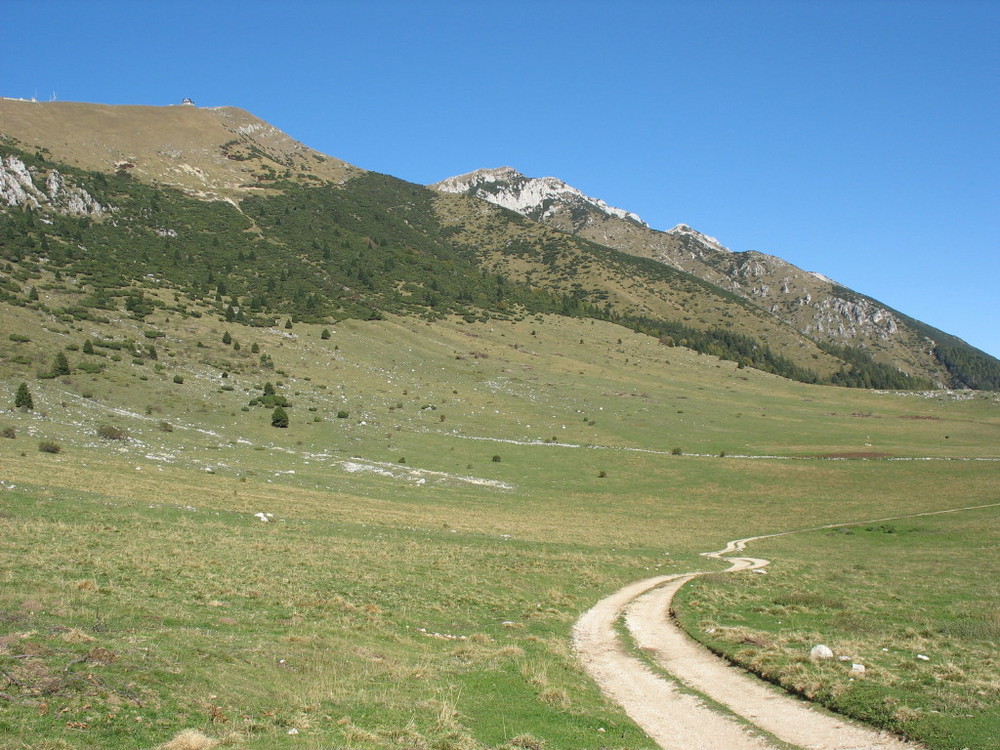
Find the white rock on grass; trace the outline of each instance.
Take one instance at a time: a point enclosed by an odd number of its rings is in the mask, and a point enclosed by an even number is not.
[[[810,651],[810,660],[820,660],[833,658],[834,655],[831,649],[827,646],[823,644],[816,644]]]
[[[865,665],[857,663],[853,663],[850,671],[853,673],[865,673],[866,669]]]

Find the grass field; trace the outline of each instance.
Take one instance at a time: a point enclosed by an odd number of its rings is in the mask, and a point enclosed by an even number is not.
[[[555,318],[473,324],[402,319],[328,326],[256,330],[205,318],[69,324],[17,307],[2,319],[0,356],[32,363],[8,368],[2,398],[10,406],[20,381],[31,387],[36,409],[0,414],[17,437],[0,440],[0,748],[158,747],[188,728],[231,747],[648,748],[651,744],[589,681],[570,653],[570,629],[577,616],[605,594],[638,577],[718,566],[698,555],[738,537],[997,501],[998,467],[997,459],[1000,405],[992,394],[889,394],[804,386],[675,347],[605,324]],[[818,589],[844,608],[844,629],[823,636],[844,648],[869,641],[850,631],[850,613],[869,616],[891,590],[900,600],[883,617],[889,632],[946,630],[925,647],[956,666],[947,710],[972,712],[970,724],[989,724],[997,698],[973,664],[990,626],[987,554],[972,555],[973,521],[945,516],[894,524],[894,533],[863,530],[780,537],[751,550],[776,561],[769,575],[698,582],[684,606],[696,631],[718,615],[711,602],[731,605],[741,627],[767,631],[754,615],[761,596],[807,596]],[[80,372],[81,351],[69,349],[72,375],[35,380],[57,352],[91,339],[146,340],[145,330],[162,330],[155,362],[97,348],[103,373]],[[270,409],[246,406],[267,381],[291,401],[289,429],[270,427]],[[873,663],[868,676],[884,671],[907,696],[914,688],[901,659]],[[932,705],[908,698],[896,707],[911,732]],[[980,546],[996,548],[997,511],[979,511]],[[932,747],[957,747],[961,721],[927,735]],[[881,561],[887,544],[910,582],[900,590]],[[983,626],[948,624],[956,612],[981,611]],[[793,632],[824,633],[806,620],[813,604],[803,608]],[[869,572],[847,577],[829,562],[845,559]],[[911,597],[930,597],[921,622],[915,626]],[[99,437],[102,424],[128,433],[124,441]],[[262,369],[251,345],[273,358],[274,370]],[[59,444],[58,454],[37,450],[41,440]],[[12,341],[7,334],[25,331],[30,341]],[[241,348],[220,343],[226,330]],[[977,703],[962,695],[984,689]]]
[[[675,606],[685,627],[713,649],[794,692],[881,727],[940,748],[989,748],[1000,743],[1000,664],[995,647],[1000,638],[1000,565],[996,551],[1000,548],[999,507],[837,528],[756,541],[750,551],[773,560],[767,575],[738,574],[697,579],[683,589]],[[808,651],[821,642],[845,660],[811,661]],[[850,671],[854,664],[864,664],[864,673]]]

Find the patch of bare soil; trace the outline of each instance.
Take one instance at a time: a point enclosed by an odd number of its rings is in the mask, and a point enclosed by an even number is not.
[[[824,454],[818,456],[819,458],[834,459],[882,459],[891,457],[893,455],[888,453],[870,452],[859,451],[857,452],[847,452]]]

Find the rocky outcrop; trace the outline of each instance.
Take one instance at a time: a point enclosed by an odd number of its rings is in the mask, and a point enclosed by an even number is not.
[[[18,206],[36,209],[48,209],[71,216],[100,216],[107,212],[107,208],[103,206],[84,189],[69,183],[63,175],[53,168],[44,174],[27,166],[20,158],[11,155],[0,160],[0,204],[10,207]]]

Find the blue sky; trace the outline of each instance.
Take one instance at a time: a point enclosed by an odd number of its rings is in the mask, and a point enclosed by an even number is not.
[[[353,2],[4,0],[4,58],[0,95],[129,104],[171,104],[189,96],[202,106],[235,105],[251,111],[313,148],[363,167],[424,184],[482,167],[512,166],[530,176],[555,176],[615,206],[636,212],[655,229],[686,222],[737,250],[765,251],[832,278],[1000,357],[1000,3],[993,0],[773,0],[649,2],[422,0]]]

